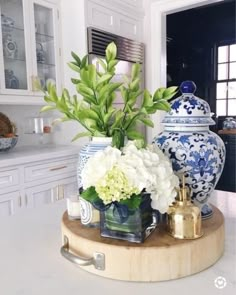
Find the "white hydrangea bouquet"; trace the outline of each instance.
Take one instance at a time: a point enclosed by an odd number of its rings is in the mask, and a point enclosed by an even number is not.
[[[145,148],[138,149],[134,141],[130,141],[122,150],[114,147],[108,147],[104,150],[98,152],[88,160],[82,172],[83,191],[81,197],[93,204],[97,208],[101,210],[106,210],[112,204],[116,204],[123,205],[132,210],[139,208],[144,194],[150,194],[152,208],[162,213],[167,212],[168,208],[174,201],[177,193],[175,188],[179,186],[178,178],[174,173],[170,161],[157,146],[149,146]]]

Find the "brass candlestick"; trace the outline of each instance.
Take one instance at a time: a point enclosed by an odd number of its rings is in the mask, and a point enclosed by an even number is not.
[[[201,213],[200,209],[191,202],[190,193],[189,188],[185,186],[185,179],[183,175],[182,188],[179,189],[178,198],[174,204],[169,208],[167,222],[167,229],[170,234],[175,238],[182,239],[195,239],[201,237],[203,234],[201,223]]]

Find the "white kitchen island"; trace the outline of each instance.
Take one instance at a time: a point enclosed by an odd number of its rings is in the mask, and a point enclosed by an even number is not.
[[[89,295],[96,294],[100,295],[107,294],[117,295],[124,294],[135,294],[140,295],[144,294],[153,295],[163,294],[167,295],[178,294],[184,295],[215,294],[231,295],[235,294],[236,288],[236,194],[223,192],[214,192],[211,202],[219,208],[223,213],[225,217],[225,227],[226,231],[225,246],[225,252],[222,258],[214,265],[206,270],[194,275],[176,280],[153,283],[138,283],[112,280],[94,275],[82,270],[62,257],[60,253],[60,248],[62,244],[60,223],[62,215],[65,210],[65,200],[60,201],[34,209],[20,210],[17,215],[8,217],[1,218],[0,223],[1,240],[0,243],[0,295],[7,295],[80,295],[84,294]],[[222,276],[226,281],[226,286],[220,289],[215,286],[215,279]],[[223,286],[222,281],[218,280],[218,287]]]

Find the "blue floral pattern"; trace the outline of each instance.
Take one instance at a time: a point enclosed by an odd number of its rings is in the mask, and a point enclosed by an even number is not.
[[[179,97],[174,100],[171,105],[171,110],[168,114],[173,116],[180,113],[182,111],[184,111],[186,115],[192,115],[194,110],[199,111],[200,111],[202,115],[206,115],[206,114],[210,113],[210,109],[208,103],[202,99],[193,95],[185,95]]]
[[[186,179],[186,183],[192,188],[192,198],[196,204],[202,208],[204,205],[204,212],[202,212],[203,217],[207,217],[212,214],[212,212],[207,202],[210,195],[218,181],[224,167],[225,149],[223,142],[216,134],[210,131],[202,132],[195,132],[191,133],[187,132],[171,132],[165,131],[154,139],[154,143],[158,145],[167,156],[171,159],[173,168],[180,179],[184,173]]]
[[[82,148],[79,153],[78,163],[77,168],[77,174],[78,188],[80,189],[82,187],[81,174],[84,167],[89,158],[95,154],[97,152],[103,150],[108,146],[111,145],[111,140],[108,139],[107,142],[101,141],[103,142],[94,142],[92,141],[87,144],[84,146]]]
[[[207,202],[218,181],[223,170],[225,159],[225,148],[224,144],[218,135],[208,130],[210,125],[216,124],[211,117],[210,105],[205,101],[194,95],[197,87],[193,81],[184,81],[180,86],[182,95],[174,100],[171,105],[171,109],[162,122],[166,130],[154,139],[154,143],[157,144],[170,159],[174,170],[181,180],[185,174],[186,182],[191,188],[193,201],[201,208],[201,213],[203,218],[211,217],[212,211],[211,207]]]

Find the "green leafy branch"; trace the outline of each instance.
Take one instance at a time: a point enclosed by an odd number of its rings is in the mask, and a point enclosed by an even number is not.
[[[135,64],[132,66],[131,77],[124,76],[124,82],[113,82],[113,79],[118,61],[116,58],[117,54],[117,48],[114,41],[107,46],[106,51],[105,60],[97,59],[102,70],[98,70],[93,64],[88,64],[88,55],[81,58],[72,51],[73,61],[67,64],[75,72],[77,76],[71,79],[76,88],[77,93],[81,95],[82,99],[78,99],[77,95],[70,96],[68,89],[63,89],[61,96],[57,94],[55,85],[48,83],[44,94],[44,99],[47,105],[42,108],[41,111],[57,110],[64,115],[55,121],[62,122],[72,120],[78,121],[87,131],[78,133],[73,139],[74,140],[84,136],[108,136],[113,138],[113,145],[120,149],[124,144],[125,138],[142,140],[144,143],[144,136],[138,131],[138,127],[141,123],[152,128],[154,125],[150,118],[150,114],[154,114],[158,110],[168,111],[170,108],[168,101],[176,92],[177,87],[163,88],[157,89],[153,96],[146,90],[143,92],[140,88],[140,64]],[[119,90],[123,99],[124,105],[123,109],[118,109],[114,107],[114,101]]]
[[[113,124],[113,144],[119,148],[123,146],[125,137],[132,140],[138,140],[143,142],[143,146],[145,143],[145,139],[143,134],[138,130],[138,125],[143,124],[149,127],[154,127],[154,124],[150,117],[150,115],[155,113],[158,110],[170,111],[170,105],[167,101],[171,98],[177,93],[177,87],[161,88],[157,89],[153,96],[149,92],[148,90],[140,91],[140,65],[135,63],[132,67],[131,76],[132,77],[124,76],[125,83],[121,87],[121,93],[124,103],[124,107],[122,111],[120,111],[119,116],[117,115]],[[142,107],[138,107],[139,104]]]

